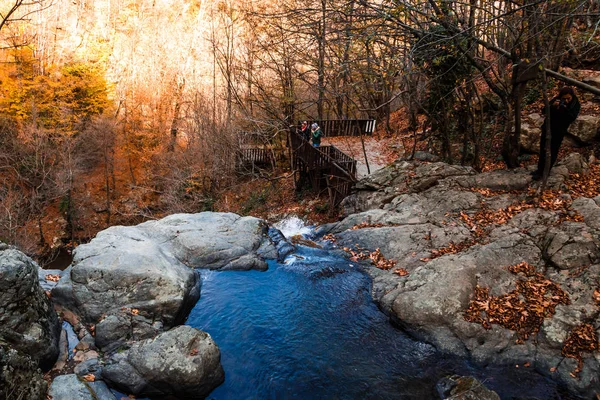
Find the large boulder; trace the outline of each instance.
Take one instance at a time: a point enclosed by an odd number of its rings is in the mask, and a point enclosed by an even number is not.
[[[78,315],[84,323],[102,325],[103,321],[120,318],[125,321],[127,334],[133,331],[133,326],[145,325],[156,333],[164,327],[168,328],[182,323],[199,297],[199,280],[196,272],[183,264],[157,242],[135,227],[113,227],[101,232],[88,244],[80,246],[76,249],[70,273],[65,275],[52,291],[54,302]],[[116,340],[108,335],[117,334],[111,324],[111,329],[102,329],[99,325],[96,338],[101,349]],[[137,340],[141,338],[134,333],[129,339]]]
[[[220,353],[217,346],[208,334],[188,326],[180,326],[151,339],[134,344],[130,349],[113,355],[107,362],[102,371],[103,378],[122,391],[138,396],[157,397],[175,396],[176,398],[195,399],[204,399],[207,395],[224,381],[224,372],[220,363]]]
[[[579,117],[569,126],[569,133],[574,136],[582,142],[588,144],[592,143],[597,136],[600,130],[600,117],[595,116],[591,115],[584,115]]]
[[[226,213],[207,213],[194,214],[176,214],[157,221],[152,221],[131,227],[115,226],[101,232],[89,243],[78,247],[75,251],[72,265],[52,292],[55,302],[65,309],[76,313],[85,324],[96,324],[96,343],[101,350],[109,351],[129,341],[151,338],[159,333],[183,322],[200,296],[200,282],[194,268],[227,269],[256,269],[263,270],[267,268],[266,258],[278,258],[281,252],[289,252],[290,248],[281,239],[274,241],[270,239],[267,225],[263,220]]]
[[[33,260],[17,250],[0,243],[0,343],[6,344],[38,362],[42,369],[49,369],[55,361],[58,355],[58,342],[60,334],[60,327],[57,315],[50,300],[38,282],[38,266]]]
[[[255,269],[264,270],[268,268],[265,258],[278,258],[277,250],[268,235],[268,226],[265,221],[252,217],[243,217],[230,213],[219,213],[205,212],[197,214],[178,214],[169,216],[160,220],[147,222],[136,227],[154,241],[160,243],[161,247],[170,252],[179,260],[186,265],[195,268],[200,268],[224,270],[244,270]]]
[[[361,212],[350,214],[342,221],[324,226],[318,234],[331,233],[339,246],[367,254],[378,249],[385,258],[398,261],[391,269],[366,268],[373,279],[373,296],[382,310],[407,332],[445,352],[467,357],[479,364],[526,364],[563,384],[574,392],[589,397],[600,390],[600,357],[597,352],[581,354],[581,361],[563,356],[563,346],[581,329],[596,329],[596,335],[600,336],[598,309],[600,258],[600,197],[574,199],[571,210],[563,208],[572,200],[573,193],[565,192],[550,207],[548,202],[539,204],[547,209],[536,208],[521,202],[529,200],[534,186],[528,169],[471,174],[467,171],[436,175],[435,171],[453,171],[436,163],[420,166],[415,163],[409,166],[397,163],[376,184],[364,185],[354,195]],[[524,298],[523,289],[540,296],[542,287],[553,288],[540,304],[525,302],[525,312],[549,306],[533,324],[539,324],[530,333],[516,332],[514,323],[495,319],[477,321],[476,296],[484,296],[478,306],[493,305],[485,301]],[[591,170],[580,154],[569,154],[552,169],[547,188],[558,189],[567,188],[572,174],[586,175]],[[509,266],[523,265],[522,261],[532,266],[536,274],[510,272]],[[512,315],[505,300],[503,315]],[[378,262],[376,266],[386,268],[391,264]],[[465,314],[473,306],[472,314]],[[518,318],[527,316],[515,313]]]
[[[42,400],[46,400],[47,383],[44,379],[36,361],[33,361],[30,356],[22,354],[15,350],[0,344],[0,399],[15,399]]]

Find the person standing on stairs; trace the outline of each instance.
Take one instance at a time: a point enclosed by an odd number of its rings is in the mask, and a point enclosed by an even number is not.
[[[314,122],[311,126],[311,129],[312,143],[314,147],[319,147],[320,145],[322,135],[322,131],[318,124]]]

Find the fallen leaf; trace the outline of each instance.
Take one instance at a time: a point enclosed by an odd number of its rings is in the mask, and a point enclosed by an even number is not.
[[[95,380],[95,376],[92,374],[87,374],[82,377],[85,381],[90,382],[94,382]]]

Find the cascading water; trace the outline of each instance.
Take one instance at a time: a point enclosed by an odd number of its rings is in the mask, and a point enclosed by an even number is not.
[[[370,293],[371,279],[358,266],[341,256],[325,250],[299,246],[296,252],[280,263],[271,260],[268,271],[202,271],[202,295],[186,324],[208,332],[219,346],[226,376],[223,384],[212,392],[210,399],[437,399],[436,382],[448,374],[475,375],[504,398],[535,396],[539,398],[559,398],[552,383],[532,372],[510,368],[481,370],[464,361],[444,357],[430,346],[413,340],[391,325],[373,302]],[[299,219],[293,218],[276,225],[290,237],[300,233],[309,234],[311,229],[304,226]]]
[[[297,235],[309,235],[312,231],[312,227],[306,225],[306,223],[297,216],[291,216],[287,218],[278,222],[273,225],[275,228],[279,229],[286,238],[290,238]]]

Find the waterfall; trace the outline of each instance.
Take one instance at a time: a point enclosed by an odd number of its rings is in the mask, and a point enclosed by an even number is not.
[[[313,227],[307,226],[305,222],[297,216],[292,215],[274,224],[274,227],[281,231],[286,238],[290,238],[297,235],[308,235],[313,232]]]

